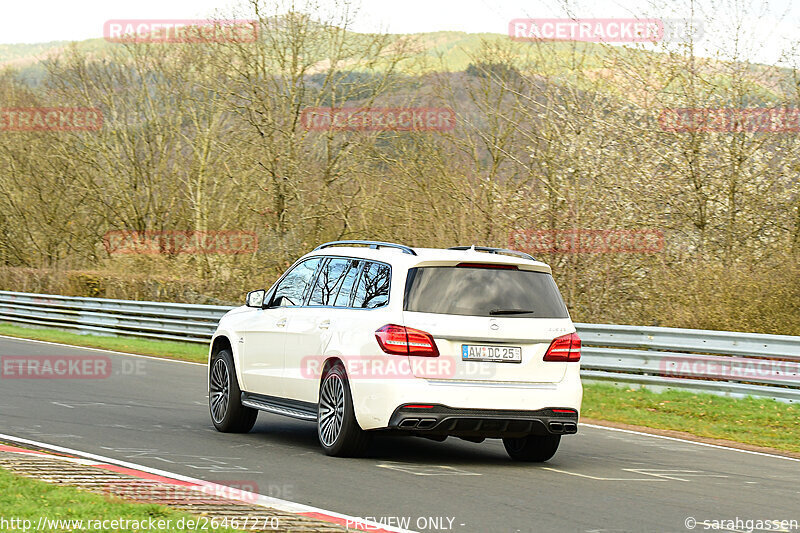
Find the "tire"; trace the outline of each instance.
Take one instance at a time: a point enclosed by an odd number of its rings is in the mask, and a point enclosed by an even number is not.
[[[209,409],[212,421],[216,429],[221,432],[232,433],[248,433],[254,425],[258,414],[258,410],[242,406],[241,401],[241,391],[237,381],[231,352],[226,349],[222,349],[212,357],[209,375]]]
[[[509,456],[514,460],[528,462],[543,462],[548,460],[554,456],[558,448],[561,436],[559,435],[530,435],[520,438],[503,438],[503,444]]]
[[[320,384],[317,423],[319,441],[326,454],[331,456],[346,457],[359,457],[365,454],[371,441],[371,435],[360,428],[356,420],[354,412],[352,398],[345,370],[341,363],[336,363],[328,368],[323,374]]]

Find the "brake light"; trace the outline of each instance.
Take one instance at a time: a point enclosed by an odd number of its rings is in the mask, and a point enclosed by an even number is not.
[[[456,267],[477,268],[498,269],[515,270],[519,270],[516,265],[511,265],[492,263],[460,263],[456,265]]]
[[[581,341],[576,332],[558,337],[552,341],[544,356],[544,361],[575,362],[580,361]]]
[[[438,357],[439,353],[433,338],[431,335],[423,331],[403,326],[389,324],[378,329],[375,333],[376,338],[381,349],[387,354],[402,355],[410,355],[428,357]]]

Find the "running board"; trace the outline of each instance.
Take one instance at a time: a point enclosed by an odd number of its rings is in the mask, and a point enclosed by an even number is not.
[[[317,413],[313,410],[316,406],[312,404],[307,404],[304,402],[296,402],[289,400],[264,396],[242,392],[241,405],[275,414],[308,421],[317,421]]]

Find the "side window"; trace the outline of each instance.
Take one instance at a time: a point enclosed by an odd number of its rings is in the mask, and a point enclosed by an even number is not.
[[[390,266],[381,263],[367,262],[364,267],[355,292],[355,296],[353,307],[358,308],[376,308],[387,304],[389,296],[390,276]]]
[[[313,306],[332,306],[341,288],[351,261],[345,258],[330,258],[321,268],[311,293],[308,305]]]
[[[344,277],[344,278],[335,301],[333,305],[337,307],[345,307],[349,306],[351,296],[354,289],[354,284],[359,271],[359,269],[364,262],[356,259],[350,261],[349,269]]]
[[[311,258],[295,266],[283,279],[279,284],[271,301],[276,303],[281,296],[283,298],[279,303],[280,307],[302,305],[305,292],[310,284],[316,269],[322,258]]]

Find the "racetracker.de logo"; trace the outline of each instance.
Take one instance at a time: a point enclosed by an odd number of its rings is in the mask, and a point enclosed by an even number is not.
[[[111,255],[154,254],[237,254],[252,253],[257,250],[257,236],[254,232],[240,231],[191,231],[175,230],[153,231],[115,230],[106,233],[103,238],[103,243],[106,251]]]
[[[204,481],[198,486],[190,487],[179,485],[169,485],[147,480],[137,481],[126,483],[112,483],[102,487],[103,492],[129,499],[149,501],[156,503],[167,501],[184,500],[190,497],[197,497],[201,494],[207,497],[206,503],[218,504],[220,499],[253,502],[257,501],[259,496],[259,485],[253,480],[224,480],[208,482]],[[196,500],[196,503],[203,503],[203,500]]]
[[[0,131],[97,131],[103,126],[103,114],[98,108],[71,107],[10,107],[8,108],[0,108]]]
[[[663,21],[657,18],[649,19],[597,18],[578,19],[550,18],[511,19],[508,26],[509,36],[516,41],[570,41],[616,43],[631,43],[658,42],[665,38],[665,26]]]
[[[509,247],[534,254],[539,253],[654,253],[662,251],[664,247],[664,237],[662,231],[655,229],[629,230],[615,229],[601,230],[579,229],[530,229],[512,231],[509,236]]]
[[[220,20],[165,19],[119,19],[106,21],[103,28],[104,39],[111,42],[136,44],[151,43],[250,43],[258,40],[259,25],[257,20],[224,19]]]
[[[734,132],[767,133],[795,133],[800,132],[800,108],[769,108],[756,107],[752,108],[678,108],[664,109],[657,119],[662,130],[673,132],[709,132],[730,133]]]
[[[495,375],[496,367],[492,365],[487,365],[477,361],[463,361],[458,357],[442,355],[438,357],[414,357],[391,355],[339,355],[338,357],[346,367],[348,379],[382,380],[389,379],[414,379],[419,376],[424,376],[429,379],[449,379],[458,375],[467,379],[490,378]],[[326,362],[330,360],[330,356],[306,356],[301,359],[300,366],[300,373],[303,378],[317,380],[321,377]]]
[[[108,378],[111,374],[112,366],[110,357],[106,356],[1,356],[0,361],[0,378],[5,379],[101,379]]]
[[[732,381],[760,381],[766,379],[780,381],[800,381],[800,362],[749,358],[731,356],[727,357],[696,355],[698,356],[671,356],[662,358],[659,363],[660,374],[665,377],[672,378],[695,377],[722,379]]]
[[[313,131],[325,131],[329,130],[348,131],[449,131],[454,129],[456,124],[455,110],[448,108],[415,107],[381,108],[348,108],[310,107],[304,109],[301,114],[301,123],[306,130]]]

